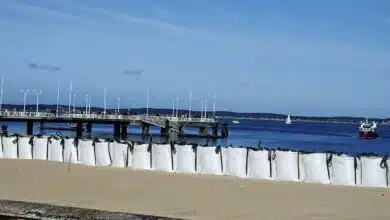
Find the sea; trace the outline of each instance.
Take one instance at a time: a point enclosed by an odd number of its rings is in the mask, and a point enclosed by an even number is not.
[[[332,151],[357,155],[364,153],[371,153],[383,156],[390,155],[390,125],[379,125],[380,138],[368,140],[358,138],[357,133],[358,124],[344,123],[300,122],[302,121],[294,121],[291,125],[286,125],[284,121],[264,120],[240,120],[240,124],[234,124],[230,121],[228,125],[229,131],[229,137],[225,139],[208,140],[204,138],[188,137],[180,139],[181,142],[194,143],[204,145],[242,147],[258,147],[260,146],[272,149],[281,148],[301,151],[322,152]],[[159,142],[166,140],[160,134],[160,129],[157,127],[151,127],[149,137],[141,137],[141,126],[129,126],[127,139],[145,142],[149,142],[151,137]],[[113,136],[113,125],[93,125],[92,132],[92,137],[109,138]],[[73,131],[59,131],[51,130],[39,131],[38,122],[34,128],[34,134],[60,135],[72,137],[76,135]],[[8,126],[8,133],[26,134],[26,123],[6,123]],[[199,131],[195,128],[185,128],[186,132],[195,134]],[[47,126],[65,126],[62,124],[44,124]]]

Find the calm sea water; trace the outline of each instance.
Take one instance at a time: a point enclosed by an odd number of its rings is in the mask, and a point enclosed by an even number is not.
[[[283,121],[242,120],[241,119],[240,124],[229,124],[229,138],[225,139],[219,139],[216,141],[210,141],[209,144],[219,145],[248,146],[257,147],[260,140],[265,147],[274,148],[282,147],[296,150],[315,151],[336,151],[357,154],[370,152],[382,155],[390,154],[390,126],[386,125],[379,125],[380,133],[380,138],[372,140],[362,140],[357,138],[357,124],[316,123],[314,122],[299,122],[297,121],[290,125],[285,125]],[[113,136],[113,125],[93,125],[92,136],[107,137]],[[139,135],[141,130],[140,126],[129,126],[128,132],[131,134],[127,138],[139,141],[148,141],[148,138],[144,139]],[[17,133],[21,134],[25,133],[26,128],[24,123],[8,123],[8,129],[10,133]],[[207,141],[202,138],[185,138],[183,141],[203,144]],[[160,128],[151,127],[151,134],[153,138],[161,140],[159,136]],[[62,135],[73,136],[76,135],[70,131],[62,131]],[[186,132],[197,134],[197,129],[187,128]],[[57,131],[44,131],[45,134],[55,134]],[[36,125],[34,133],[41,133]],[[56,125],[60,127],[65,125]]]

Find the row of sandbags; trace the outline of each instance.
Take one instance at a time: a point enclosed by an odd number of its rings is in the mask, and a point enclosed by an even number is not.
[[[328,184],[379,187],[386,187],[390,185],[390,173],[389,169],[390,159],[373,155],[350,156],[346,154],[332,153],[315,153],[299,152],[282,149],[273,150],[262,148],[258,149],[250,148],[227,148],[172,144],[145,144],[132,142],[108,141],[96,139],[92,140],[74,139],[54,137],[43,137],[3,136],[1,140],[2,144],[0,151],[0,157],[7,158],[34,159],[71,162],[94,166],[130,167],[136,169],[156,170],[169,172],[192,173],[236,176],[244,178],[265,179],[285,181],[299,181]]]

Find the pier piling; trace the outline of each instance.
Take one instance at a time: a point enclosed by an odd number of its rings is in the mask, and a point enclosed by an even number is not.
[[[145,123],[141,123],[142,129],[142,136],[148,136],[149,134],[149,124]]]
[[[87,123],[86,126],[86,136],[90,138],[92,135],[92,123]]]
[[[213,129],[213,133],[211,134],[215,137],[219,136],[218,135],[218,126],[214,126]]]
[[[128,130],[128,124],[126,123],[122,123],[121,126],[121,137],[123,138],[127,136]]]
[[[92,133],[92,123],[87,123],[86,128],[86,132],[88,133]]]
[[[40,127],[39,127],[41,134],[43,132],[44,128],[44,122],[42,121],[40,121]]]
[[[76,136],[77,138],[81,138],[82,136],[83,129],[83,125],[80,121],[78,124],[77,122],[76,132]]]
[[[33,135],[33,123],[34,125],[33,121],[27,121],[27,135]]]
[[[221,123],[221,135],[224,139],[225,138],[229,136],[228,126],[227,128],[227,123],[223,123],[222,125]]]
[[[199,130],[199,134],[202,135],[207,135],[208,134],[207,127],[200,127]]]
[[[165,127],[161,127],[160,130],[160,134],[163,136],[168,135],[167,129]]]
[[[121,132],[121,124],[119,123],[114,123],[114,137],[119,138],[120,138]]]

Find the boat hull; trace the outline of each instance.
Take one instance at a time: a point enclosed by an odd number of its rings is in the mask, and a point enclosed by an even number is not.
[[[379,137],[378,132],[370,131],[359,131],[359,138],[362,139],[374,139],[378,137],[378,135]]]

